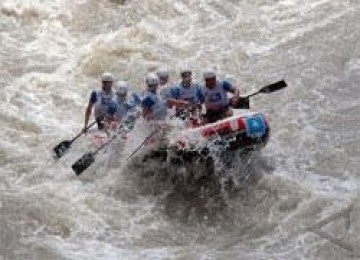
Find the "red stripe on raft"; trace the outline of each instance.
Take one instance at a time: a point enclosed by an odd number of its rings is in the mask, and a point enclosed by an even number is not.
[[[220,123],[206,127],[207,128],[202,129],[202,133],[201,131],[202,136],[206,137],[217,134],[220,134],[227,131],[227,132],[231,131],[231,127],[230,122],[224,122]]]
[[[238,131],[241,130],[247,129],[246,128],[245,123],[243,119],[243,117],[238,118],[236,119],[237,121],[238,127]]]
[[[230,121],[216,123],[216,124],[206,127],[201,130],[201,133],[203,137],[208,137],[216,134],[220,135],[224,135],[235,131],[240,131],[245,129],[245,124],[242,118],[243,117],[239,117]],[[232,129],[235,127],[237,129]]]

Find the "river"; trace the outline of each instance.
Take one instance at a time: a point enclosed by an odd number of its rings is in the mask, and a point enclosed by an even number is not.
[[[360,121],[360,3],[356,0],[142,0],[78,0],[0,0],[0,124],[0,259],[328,259],[359,259],[360,217],[359,197],[360,139],[358,132]],[[174,82],[179,80],[179,68],[185,64],[193,68],[196,79],[200,80],[203,69],[212,66],[220,76],[236,82],[244,93],[249,93],[278,80],[285,79],[289,87],[276,93],[255,96],[252,100],[253,108],[266,114],[272,128],[269,143],[261,152],[259,163],[254,162],[255,171],[260,177],[243,190],[225,197],[226,203],[183,195],[172,190],[154,195],[148,178],[143,179],[120,165],[110,165],[105,157],[81,177],[75,176],[69,166],[85,151],[80,149],[72,151],[60,161],[53,161],[51,150],[59,142],[76,134],[82,128],[84,111],[91,91],[98,87],[100,74],[110,70],[117,79],[127,79],[137,89],[143,88],[143,77],[149,72],[161,67],[168,67]],[[351,205],[350,219],[344,216],[322,227],[323,231],[353,247],[348,250],[309,231],[308,226]]]

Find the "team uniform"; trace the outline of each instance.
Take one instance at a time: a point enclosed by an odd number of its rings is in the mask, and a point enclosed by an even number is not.
[[[206,108],[206,112],[205,117],[209,122],[213,122],[225,117],[225,115],[229,109],[229,102],[228,93],[231,92],[232,86],[228,81],[217,81],[214,88],[210,89],[204,86],[202,89],[204,97],[204,103]]]
[[[167,100],[171,98],[172,98],[172,92],[174,87],[168,84],[166,85],[159,86],[159,94],[162,100],[166,101]]]
[[[204,102],[204,96],[201,87],[197,84],[192,83],[189,87],[185,87],[181,82],[180,84],[174,87],[171,91],[171,97],[175,99],[188,101],[189,102],[195,104]]]
[[[114,116],[117,110],[117,105],[114,99],[115,95],[113,91],[106,92],[102,90],[98,91],[93,91],[91,94],[89,102],[94,106],[94,111],[99,130],[102,130],[104,127],[103,119],[107,117],[111,117]]]
[[[163,100],[156,92],[152,92],[152,91],[147,90],[144,92],[144,96],[142,100],[141,105],[142,107],[151,111],[154,120],[165,120],[167,115],[167,109],[166,100]]]
[[[141,100],[139,96],[135,93],[130,93],[126,99],[124,100],[117,98],[116,103],[117,101],[117,108],[115,114],[115,118],[119,121],[123,118],[129,114],[134,113],[136,112],[136,108],[141,104]]]
[[[172,89],[171,94],[171,98],[178,100],[182,100],[187,101],[191,104],[194,105],[198,105],[203,103],[204,101],[204,96],[201,87],[197,84],[191,83],[190,87],[186,87],[181,83],[180,83]],[[180,107],[176,109],[176,115],[181,118],[181,113],[185,110]]]

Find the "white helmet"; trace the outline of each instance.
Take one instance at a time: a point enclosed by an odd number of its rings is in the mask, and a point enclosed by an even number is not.
[[[182,67],[180,70],[180,75],[183,75],[185,73],[192,73],[192,70],[188,67]]]
[[[147,75],[145,79],[146,86],[147,85],[158,85],[160,84],[158,76],[154,73],[151,73]]]
[[[119,94],[126,94],[128,91],[129,86],[128,82],[124,81],[118,81],[116,85],[116,93]]]
[[[158,69],[156,73],[159,78],[165,78],[169,77],[169,74],[167,69],[163,68],[159,69]]]
[[[103,82],[113,82],[114,80],[113,74],[106,72],[102,74],[101,79]]]
[[[216,74],[214,70],[212,69],[208,69],[204,71],[203,74],[203,78],[205,79],[209,79],[216,78]]]

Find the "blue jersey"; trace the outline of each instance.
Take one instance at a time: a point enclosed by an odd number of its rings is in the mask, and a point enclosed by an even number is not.
[[[136,108],[141,104],[141,100],[137,94],[135,93],[130,93],[126,99],[124,100],[117,99],[117,109],[115,115],[118,120],[120,120],[125,116],[136,111]]]
[[[155,120],[163,120],[167,117],[167,112],[166,101],[161,99],[161,97],[156,93],[148,91],[145,91],[141,104],[142,107],[150,110]]]
[[[174,87],[171,92],[171,96],[173,99],[182,100],[188,101],[192,103],[203,103],[204,101],[204,96],[202,90],[200,86],[192,83],[189,87],[185,87],[181,82],[180,84]]]
[[[159,86],[159,92],[160,96],[163,100],[167,100],[171,98],[172,98],[172,96],[173,86],[169,85],[161,85],[163,86]]]
[[[114,99],[114,94],[112,91],[108,92],[100,91],[93,91],[91,94],[89,102],[94,106],[95,113],[95,117],[111,115],[109,116],[114,116],[117,109],[117,105]]]
[[[229,92],[231,92],[232,86],[228,81],[218,81],[217,80],[216,85],[213,89],[210,89],[205,86],[203,86],[203,90],[205,101],[205,105],[207,109],[221,109],[229,105],[229,100],[227,94]]]

